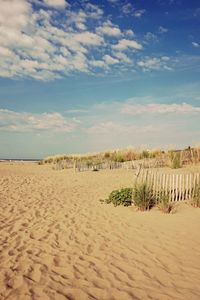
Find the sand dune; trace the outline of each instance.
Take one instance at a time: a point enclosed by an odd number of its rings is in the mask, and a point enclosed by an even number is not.
[[[122,170],[111,170],[96,172],[74,173],[68,170],[60,171],[53,171],[49,166],[39,166],[35,164],[18,164],[0,163],[0,299],[19,300],[37,299],[44,300],[81,299],[118,300],[139,299],[157,299],[161,300],[174,299],[200,299],[200,209],[193,208],[186,204],[177,204],[177,213],[168,215],[163,214],[155,209],[150,212],[136,212],[133,207],[127,208],[101,204],[98,200],[107,196],[113,189],[132,185],[133,177],[132,171]]]

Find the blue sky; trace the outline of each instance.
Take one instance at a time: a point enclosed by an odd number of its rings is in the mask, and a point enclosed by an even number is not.
[[[0,158],[38,158],[57,153],[83,153],[131,146],[135,147],[162,148],[182,147],[199,144],[200,140],[200,3],[196,0],[139,0],[131,1],[125,0],[83,1],[47,0],[0,0],[0,141]]]

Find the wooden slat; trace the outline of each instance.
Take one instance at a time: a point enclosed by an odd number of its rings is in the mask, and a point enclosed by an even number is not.
[[[165,172],[162,177],[161,188],[161,195],[164,196],[165,192],[166,177],[166,176]]]
[[[189,177],[189,199],[193,198],[192,197],[192,174],[190,174]]]
[[[181,201],[182,199],[182,174],[180,174],[179,177],[179,194],[178,201]]]
[[[185,200],[185,174],[183,174],[182,177],[182,194],[181,199],[182,201]]]
[[[159,172],[158,175],[156,182],[156,198],[160,197],[159,196],[160,182],[160,178],[161,174]]]
[[[152,184],[153,196],[156,197],[155,188],[155,184],[156,174],[154,173],[152,173]]]
[[[162,197],[162,186],[163,178],[164,174],[162,173],[161,172],[160,177],[159,189],[158,193],[159,191],[158,196],[159,198]]]
[[[175,201],[177,201],[178,197],[178,174],[175,174]]]
[[[198,172],[197,177],[197,183],[199,186],[200,182],[200,174]]]
[[[170,197],[170,201],[172,201],[172,174],[169,174],[169,185]]]
[[[171,173],[171,178],[172,186],[171,184],[172,197],[171,196],[172,200],[173,203],[174,199],[174,194],[175,196],[174,189],[174,185],[175,187],[174,180],[174,176],[176,175],[172,174]]]

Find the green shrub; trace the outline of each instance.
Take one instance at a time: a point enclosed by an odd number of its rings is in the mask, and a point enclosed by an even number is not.
[[[133,192],[133,199],[134,205],[138,207],[139,210],[143,211],[151,209],[155,204],[156,201],[155,200],[153,196],[153,192],[151,188],[146,181],[143,183],[136,183]]]
[[[111,155],[110,152],[105,152],[104,154],[104,158],[110,158]]]
[[[111,192],[108,198],[109,199],[101,200],[100,201],[101,203],[104,202],[107,204],[113,203],[114,206],[122,205],[125,206],[130,206],[132,203],[132,193],[133,189],[131,188],[123,188],[119,190],[115,190]]]
[[[114,162],[124,162],[125,160],[123,156],[119,154],[118,154],[114,157],[113,161],[114,159]]]
[[[170,213],[172,210],[174,206],[174,205],[171,201],[170,203],[170,198],[168,194],[165,194],[164,192],[162,193],[161,194],[161,195],[158,200],[158,207],[162,212],[166,213]]]
[[[147,150],[143,150],[141,154],[141,159],[145,158],[149,158],[150,155],[148,151]]]
[[[170,152],[171,167],[174,169],[182,168],[181,167],[181,157],[180,152]]]
[[[196,184],[194,190],[193,198],[191,202],[192,206],[200,208],[200,184]]]
[[[92,166],[93,165],[92,161],[88,160],[86,161],[86,165],[88,168]]]
[[[54,163],[52,167],[53,170],[62,170],[67,169],[67,163],[64,161],[61,161]]]

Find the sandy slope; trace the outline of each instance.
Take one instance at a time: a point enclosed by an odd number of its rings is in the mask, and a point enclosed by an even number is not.
[[[156,210],[144,213],[135,212],[133,208],[115,207],[108,205],[102,205],[97,199],[105,197],[115,188],[132,185],[132,171],[121,170],[79,173],[74,174],[70,171],[53,171],[49,167],[30,164],[16,164],[0,163],[0,299],[44,299],[101,299],[117,299],[121,300],[136,299],[200,299],[200,209],[195,209],[186,204],[180,205],[177,209],[177,213],[172,215],[165,215]]]

